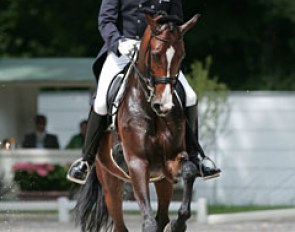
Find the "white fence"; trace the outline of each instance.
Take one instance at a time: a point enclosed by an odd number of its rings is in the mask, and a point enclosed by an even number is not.
[[[41,210],[43,211],[54,210],[58,211],[58,218],[59,222],[70,222],[71,218],[71,212],[75,206],[76,201],[71,201],[65,197],[61,197],[56,201],[30,201],[0,202],[0,211],[6,211],[4,212],[15,211],[36,211]],[[201,212],[196,215],[199,215],[197,219],[200,222],[205,223],[207,220],[207,208],[205,199],[201,199],[196,202],[192,202],[191,206],[192,212]],[[137,203],[129,201],[127,202],[123,202],[123,206],[124,212],[133,211],[139,211],[139,207]],[[177,212],[182,202],[172,202],[170,206],[170,212]],[[152,202],[152,208],[155,209],[157,208],[157,202]]]
[[[221,177],[217,180],[204,183],[199,181],[197,182],[196,189],[198,197],[206,197],[211,204],[242,205],[256,204],[261,205],[295,205],[295,194],[294,196],[295,182],[294,174],[295,166],[295,92],[236,92],[231,94],[229,98],[230,112],[228,123],[223,131],[216,135],[216,145],[215,152],[211,155],[222,170]]]
[[[249,212],[231,213],[224,214],[208,215],[207,202],[205,198],[199,198],[197,202],[192,202],[191,206],[191,210],[196,216],[194,220],[201,224],[212,224],[230,222],[256,221],[280,219],[291,218],[295,218],[295,209],[287,209],[265,210]],[[68,200],[66,197],[62,197],[55,201],[45,201],[5,202],[0,202],[0,211],[7,213],[10,211],[31,211],[40,210],[44,211],[51,210],[56,210],[58,213],[58,221],[61,223],[69,223],[72,219],[71,211],[74,209],[76,202]],[[139,208],[137,202],[127,202],[123,202],[123,208],[125,213],[129,211],[135,212],[133,211],[139,212]],[[181,202],[172,202],[170,206],[170,212],[177,212],[180,206]],[[152,208],[156,210],[157,202],[152,202]]]

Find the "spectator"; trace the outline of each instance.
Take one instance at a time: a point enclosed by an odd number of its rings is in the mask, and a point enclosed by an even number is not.
[[[85,139],[87,124],[87,120],[84,120],[80,122],[80,132],[77,134],[72,136],[72,137],[69,142],[66,146],[66,149],[79,149],[83,147]]]
[[[22,146],[24,148],[36,148],[55,149],[59,149],[59,144],[57,136],[52,134],[47,133],[46,128],[47,118],[43,115],[36,115],[35,120],[36,127],[36,131],[32,133],[25,135],[25,137]]]

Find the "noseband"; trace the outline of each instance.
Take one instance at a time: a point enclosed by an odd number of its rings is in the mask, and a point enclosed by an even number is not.
[[[174,43],[179,41],[182,40],[182,35],[180,38],[171,40],[162,37],[158,35],[153,31],[151,31],[151,35],[149,39],[148,46],[144,57],[148,56],[148,63],[144,65],[146,66],[146,70],[145,75],[142,75],[138,69],[134,66],[135,67],[135,71],[140,80],[144,83],[145,87],[149,90],[149,97],[148,95],[147,100],[149,103],[154,95],[155,88],[154,86],[158,84],[170,84],[174,87],[176,86],[178,79],[178,74],[174,76],[156,76],[152,74],[151,69],[151,58],[152,60],[151,51],[151,42],[152,38],[156,38],[155,39],[165,43]]]

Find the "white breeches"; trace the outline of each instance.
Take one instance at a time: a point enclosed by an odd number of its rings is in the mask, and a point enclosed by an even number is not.
[[[113,52],[109,52],[105,61],[102,68],[98,83],[96,97],[94,103],[94,111],[98,114],[103,115],[107,115],[107,92],[110,84],[115,75],[122,71],[125,66],[129,63],[129,58],[125,56],[117,57]],[[186,107],[191,106],[196,104],[197,98],[195,92],[189,84],[181,70],[179,76],[179,80],[183,87],[186,94]]]

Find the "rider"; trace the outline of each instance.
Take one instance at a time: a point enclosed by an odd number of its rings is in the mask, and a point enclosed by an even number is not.
[[[93,163],[98,149],[100,137],[107,127],[107,108],[106,97],[108,88],[114,76],[121,71],[130,62],[128,55],[134,50],[134,46],[139,47],[140,39],[145,30],[146,26],[144,11],[157,12],[162,11],[166,12],[170,15],[175,15],[182,19],[183,17],[181,0],[103,0],[101,6],[98,20],[100,33],[105,42],[97,57],[93,66],[93,70],[98,84],[96,96],[92,110],[89,115],[86,135],[82,158],[73,163],[68,172],[68,179],[77,183],[84,184],[90,171],[90,167]],[[188,122],[194,133],[198,134],[195,124],[197,121],[197,98],[195,93],[186,80],[182,72],[179,72],[179,79],[186,93],[186,106],[185,111]],[[191,139],[187,137],[187,147],[191,161],[197,165],[198,175],[207,178],[211,178],[219,176],[220,170],[214,167],[208,167],[203,164],[198,157],[201,147],[197,150],[192,147]]]

